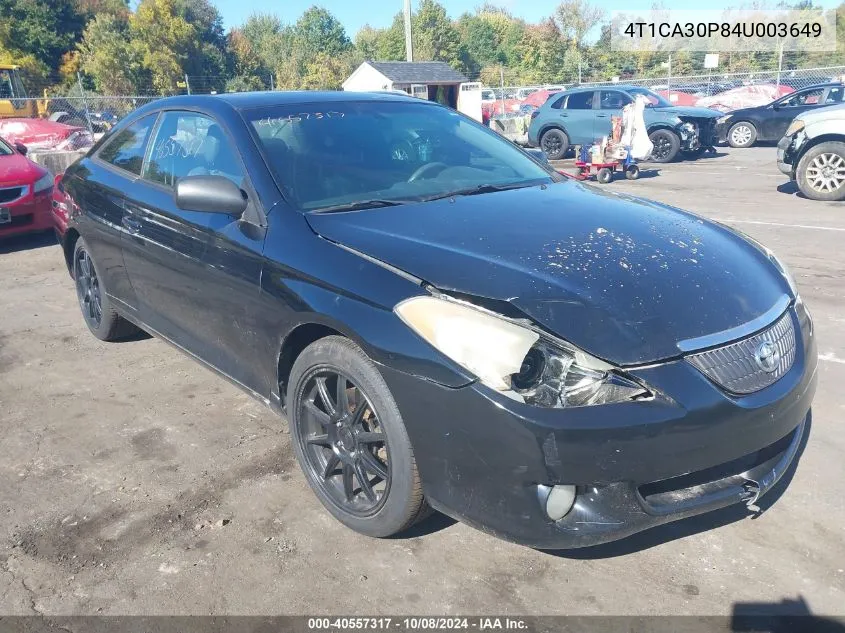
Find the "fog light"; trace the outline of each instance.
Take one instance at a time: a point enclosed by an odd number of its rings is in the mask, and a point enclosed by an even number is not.
[[[574,485],[561,485],[549,486],[539,485],[538,490],[541,502],[544,506],[547,516],[554,521],[559,520],[568,514],[573,507],[576,495],[576,489]]]

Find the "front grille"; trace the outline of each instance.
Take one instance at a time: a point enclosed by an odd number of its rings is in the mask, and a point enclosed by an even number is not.
[[[750,337],[725,346],[688,356],[686,360],[699,370],[713,382],[730,392],[738,394],[749,394],[760,390],[771,385],[787,373],[794,363],[796,352],[795,331],[790,313],[786,312],[780,319],[767,329]],[[769,371],[763,368],[756,358],[764,342],[772,345],[776,353],[774,367]]]
[[[10,202],[16,200],[24,195],[27,186],[0,188],[0,204]]]

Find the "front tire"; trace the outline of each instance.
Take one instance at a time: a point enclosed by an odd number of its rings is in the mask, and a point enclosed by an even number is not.
[[[296,456],[310,486],[325,508],[343,524],[360,533],[375,537],[387,537],[405,530],[427,515],[428,507],[425,502],[413,452],[401,415],[389,389],[374,364],[357,345],[342,336],[330,336],[312,343],[295,360],[288,383],[287,409],[291,435]]]
[[[549,160],[558,160],[564,158],[568,151],[570,142],[568,136],[564,131],[555,128],[548,130],[541,135],[540,142],[540,147],[545,153]]]
[[[75,245],[72,262],[72,271],[77,291],[77,296],[84,320],[91,333],[97,338],[104,341],[115,341],[138,333],[138,329],[131,323],[123,318],[116,312],[109,299],[96,265],[83,238],[79,238]]]
[[[748,122],[741,121],[732,125],[727,134],[727,140],[730,146],[734,148],[745,148],[753,146],[757,138],[758,132],[755,126]]]
[[[836,201],[845,200],[845,143],[834,141],[818,144],[807,151],[799,161],[796,170],[796,178],[799,188],[804,195],[811,199],[825,201]]]
[[[663,129],[658,129],[651,133],[649,137],[654,147],[651,156],[651,161],[657,163],[668,163],[674,161],[680,150],[680,139],[677,134],[669,130]]]

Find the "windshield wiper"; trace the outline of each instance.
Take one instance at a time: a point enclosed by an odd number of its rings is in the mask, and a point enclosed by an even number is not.
[[[491,184],[482,184],[474,187],[456,190],[423,198],[420,200],[424,202],[454,197],[475,195],[536,186],[537,183],[516,183],[499,185]]]
[[[319,208],[312,211],[315,213],[328,213],[368,209],[385,207],[398,206],[408,203],[410,201],[399,200],[377,199],[369,199]]]

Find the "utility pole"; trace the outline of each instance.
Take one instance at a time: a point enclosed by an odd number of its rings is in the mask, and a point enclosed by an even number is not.
[[[667,71],[667,91],[671,90],[671,70],[672,56],[670,52],[668,56]]]
[[[406,59],[409,63],[413,61],[412,25],[411,20],[411,0],[404,0],[404,19],[405,37]]]
[[[776,85],[779,89],[781,79],[783,56],[784,43],[782,41],[779,48],[778,63],[778,67]]]

